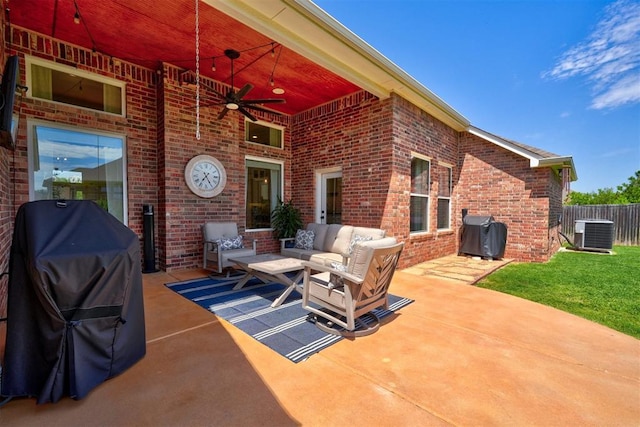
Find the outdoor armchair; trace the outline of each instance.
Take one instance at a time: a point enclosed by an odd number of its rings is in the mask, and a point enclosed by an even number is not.
[[[377,308],[388,308],[387,293],[404,244],[398,243],[382,246],[382,242],[371,241],[356,244],[346,267],[336,263],[330,266],[309,261],[302,262],[305,268],[303,279],[303,308],[316,315],[316,324],[320,329],[333,334],[349,336],[359,336],[371,334],[379,328],[379,321],[372,311]]]
[[[257,243],[255,239],[246,239],[238,233],[237,224],[232,222],[224,222],[220,223],[208,222],[202,226],[203,240],[203,268],[222,273],[225,268],[233,267],[234,263],[229,260],[232,258],[236,258],[248,256],[255,256]]]

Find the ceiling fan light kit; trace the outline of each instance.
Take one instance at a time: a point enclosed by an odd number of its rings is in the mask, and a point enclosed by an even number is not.
[[[217,119],[221,120],[229,110],[238,111],[254,122],[258,119],[246,109],[249,109],[264,112],[273,112],[257,105],[266,104],[277,104],[285,103],[285,99],[275,98],[253,99],[244,99],[244,97],[254,86],[248,82],[240,89],[236,93],[234,83],[234,61],[240,57],[240,52],[233,49],[225,49],[224,54],[231,62],[231,83],[229,91],[226,94],[213,90],[216,95],[223,100],[211,105],[223,105],[224,107],[218,115]],[[276,88],[273,93],[281,94],[285,91],[281,89],[282,92],[275,92]]]

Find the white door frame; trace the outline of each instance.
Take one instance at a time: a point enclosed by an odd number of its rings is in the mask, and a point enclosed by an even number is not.
[[[315,223],[326,223],[326,216],[322,213],[326,208],[326,183],[327,179],[337,178],[342,176],[342,167],[332,167],[334,168],[319,169],[315,171],[315,201],[316,199],[315,208]]]

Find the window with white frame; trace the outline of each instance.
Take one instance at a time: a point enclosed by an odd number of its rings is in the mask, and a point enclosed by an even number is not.
[[[283,148],[283,142],[284,128],[263,122],[254,122],[249,120],[245,120],[245,140],[248,142],[264,145],[277,148]]]
[[[28,122],[29,151],[30,200],[62,199],[71,200],[92,200],[121,221],[127,224],[125,142],[124,137],[105,133],[61,127],[49,123],[37,122]]]
[[[410,232],[424,232],[429,230],[429,202],[430,180],[430,161],[425,158],[414,156],[411,161],[411,187],[410,210]]]
[[[450,220],[451,216],[451,204],[452,182],[452,167],[444,165],[439,165],[439,178],[438,195],[437,218],[437,230],[446,230],[451,228],[451,224]]]
[[[71,67],[38,58],[27,56],[25,60],[26,66],[26,78],[29,89],[27,93],[29,97],[52,101],[124,116],[125,112],[125,83],[118,80],[109,78]]]
[[[276,206],[279,199],[282,199],[283,178],[283,164],[280,162],[256,158],[246,158],[246,229],[266,229],[271,228],[271,212]]]

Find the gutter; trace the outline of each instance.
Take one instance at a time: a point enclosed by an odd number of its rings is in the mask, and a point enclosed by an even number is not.
[[[548,168],[561,169],[564,167],[571,167],[571,181],[575,181],[578,179],[576,170],[572,156],[543,157],[537,154],[523,148],[515,145],[506,140],[474,126],[470,125],[467,129],[468,132],[516,154],[529,160],[531,168]]]

